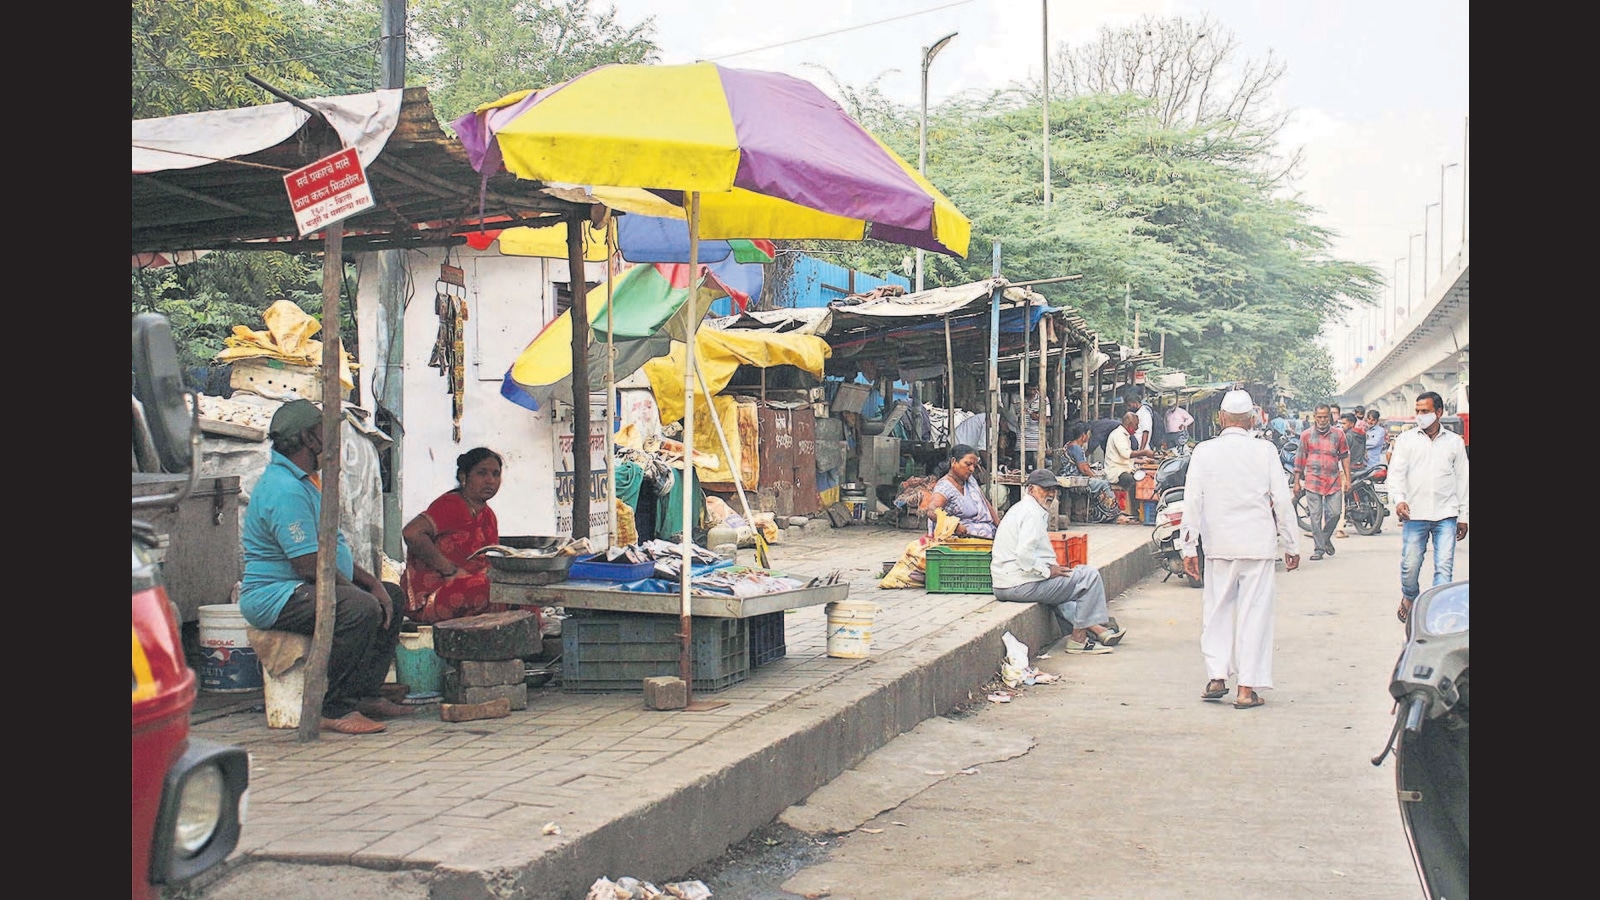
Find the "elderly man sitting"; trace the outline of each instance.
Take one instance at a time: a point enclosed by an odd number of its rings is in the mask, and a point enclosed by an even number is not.
[[[1102,578],[1097,569],[1084,563],[1072,568],[1059,565],[1049,537],[1047,507],[1059,489],[1059,479],[1050,469],[1037,469],[1029,475],[1024,488],[1025,496],[1006,513],[996,533],[992,552],[991,575],[994,596],[1001,601],[1039,603],[1051,607],[1068,635],[1064,651],[1070,654],[1108,654],[1127,632],[1111,624],[1107,611],[1107,598]]]

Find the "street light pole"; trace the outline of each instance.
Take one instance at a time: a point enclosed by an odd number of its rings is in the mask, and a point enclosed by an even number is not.
[[[1410,288],[1412,284],[1411,280],[1412,274],[1412,249],[1413,243],[1417,238],[1425,236],[1421,233],[1412,233],[1408,239],[1407,270],[1407,305],[1408,311],[1412,304]],[[1397,331],[1399,318],[1397,313]]]
[[[1424,251],[1422,263],[1422,279],[1421,283],[1422,291],[1420,300],[1425,302],[1427,284],[1426,275],[1429,247],[1428,231],[1429,227],[1429,210],[1436,206],[1441,206],[1441,203],[1430,203],[1425,205],[1423,243],[1424,241]]]
[[[1403,260],[1408,262],[1408,280],[1409,278],[1409,257],[1399,257],[1394,260],[1394,275],[1391,287],[1391,303],[1386,335],[1391,342],[1394,340],[1397,321],[1396,314],[1398,307],[1398,264]],[[1408,297],[1409,295],[1409,283],[1408,285]]]
[[[1445,174],[1448,168],[1457,167],[1460,163],[1441,164],[1441,182],[1439,207],[1440,205],[1441,235],[1440,239],[1441,243],[1439,262],[1439,273],[1442,277],[1443,259],[1445,252],[1445,208],[1443,204],[1445,196]]]
[[[922,48],[921,57],[921,109],[919,131],[919,175],[926,177],[927,137],[928,76],[930,66],[933,59],[959,32],[953,32],[931,45]],[[920,248],[916,250],[915,271],[915,292],[922,292],[924,285],[924,251]]]
[[[1043,41],[1042,48],[1043,72],[1043,193],[1043,205],[1045,210],[1049,209],[1051,198],[1049,137],[1050,130],[1049,121],[1049,51],[1048,28],[1048,0],[1041,0]]]

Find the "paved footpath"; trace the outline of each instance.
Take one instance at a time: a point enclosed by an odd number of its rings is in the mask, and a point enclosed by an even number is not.
[[[1036,649],[1060,636],[1046,611],[981,595],[880,590],[876,582],[883,561],[897,557],[914,532],[871,526],[816,530],[817,523],[772,547],[773,568],[806,577],[843,569],[852,599],[878,602],[871,657],[861,661],[827,657],[823,607],[809,607],[786,615],[786,657],[754,670],[747,681],[703,698],[729,701],[709,712],[646,711],[639,693],[576,694],[549,687],[532,692],[528,709],[499,720],[447,724],[428,714],[391,723],[386,733],[361,737],[326,734],[314,743],[298,743],[294,731],[268,729],[259,699],[196,714],[194,735],[247,747],[252,760],[248,819],[239,848],[224,868],[180,892],[187,897],[298,897],[572,898],[601,875],[667,880],[714,856],[917,723],[960,705],[993,675],[1004,653],[1000,635],[1007,629]],[[1113,597],[1151,570],[1147,527],[1082,526],[1090,535],[1090,561],[1101,568]]]

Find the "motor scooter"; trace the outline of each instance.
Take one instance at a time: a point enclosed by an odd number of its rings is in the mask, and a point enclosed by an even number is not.
[[[1362,535],[1374,535],[1380,533],[1388,510],[1376,487],[1386,481],[1387,465],[1380,463],[1353,474],[1350,489],[1345,498],[1344,517]]]
[[[1169,458],[1160,464],[1155,473],[1157,500],[1155,523],[1151,538],[1151,552],[1166,571],[1163,582],[1175,575],[1185,578],[1191,587],[1203,588],[1203,577],[1191,577],[1185,572],[1179,541],[1184,506],[1183,500],[1187,471],[1191,456],[1183,455]],[[1200,572],[1204,573],[1204,554],[1202,546],[1199,551]]]
[[[1400,814],[1419,879],[1428,900],[1467,900],[1470,880],[1469,831],[1469,582],[1464,580],[1434,587],[1418,596],[1409,619],[1407,641],[1393,671],[1389,691],[1396,702],[1394,727],[1382,752],[1371,760],[1376,767],[1393,751]]]

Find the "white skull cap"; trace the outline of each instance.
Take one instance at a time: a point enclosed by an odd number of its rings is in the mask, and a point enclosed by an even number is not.
[[[1221,404],[1221,411],[1233,414],[1247,413],[1252,411],[1254,404],[1249,394],[1242,390],[1232,390],[1225,395]]]

